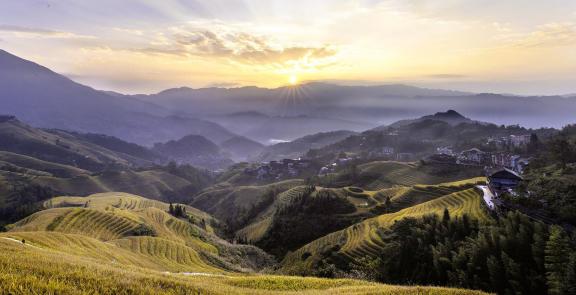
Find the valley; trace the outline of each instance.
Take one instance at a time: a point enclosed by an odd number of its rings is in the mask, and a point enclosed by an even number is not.
[[[292,105],[287,114],[279,114],[276,100],[292,88],[179,88],[148,95],[127,95],[96,90],[80,84],[39,65],[0,50],[0,176],[0,291],[9,294],[500,294],[569,294],[576,286],[572,277],[576,270],[575,216],[576,132],[574,125],[507,125],[484,121],[498,109],[518,103],[530,110],[545,98],[480,94],[397,85],[369,86],[345,86],[314,82],[296,87],[316,97],[315,106]],[[559,123],[575,105],[569,98],[548,97],[560,109]],[[478,95],[497,105],[474,111]],[[478,117],[468,117],[451,108],[455,105]],[[419,114],[423,108],[415,100],[425,101],[430,112]],[[405,110],[389,107],[402,100]],[[364,105],[374,104],[373,110],[364,110]],[[358,96],[350,105],[346,98]]]

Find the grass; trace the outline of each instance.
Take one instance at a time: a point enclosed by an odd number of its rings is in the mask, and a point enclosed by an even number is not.
[[[251,263],[251,259],[258,261],[265,255],[261,250],[253,251],[251,246],[238,247],[229,243],[215,235],[210,224],[215,221],[207,214],[191,207],[185,206],[195,224],[167,213],[168,204],[124,193],[106,193],[82,197],[56,197],[45,202],[47,209],[36,213],[10,226],[9,235],[33,235],[23,239],[51,248],[55,245],[71,250],[81,248],[78,240],[70,238],[80,236],[93,241],[85,246],[89,248],[105,249],[104,253],[118,251],[122,253],[132,252],[128,257],[138,254],[139,260],[144,261],[148,268],[170,271],[201,271],[205,272],[240,271],[251,271],[259,265]],[[96,247],[95,240],[104,243],[107,247]],[[242,257],[246,251],[251,252],[254,257]],[[47,234],[60,238],[55,240],[46,238]],[[130,258],[130,265],[142,266]],[[141,228],[147,229],[141,234]],[[112,260],[120,260],[117,256]],[[147,236],[137,236],[143,234]]]
[[[464,179],[482,175],[482,172],[475,168],[469,168],[460,166],[440,165],[422,165],[418,163],[410,163],[387,161],[378,161],[368,163],[358,166],[360,183],[358,185],[368,190],[379,190],[396,186],[411,186],[419,184],[425,184],[432,185]]]
[[[172,273],[161,272],[137,266],[102,261],[69,253],[65,254],[56,250],[31,246],[26,246],[14,241],[0,238],[0,290],[5,294],[296,294],[358,294],[466,294],[475,295],[486,294],[481,292],[457,289],[412,286],[412,287],[392,286],[353,280],[338,280],[277,276],[239,276],[235,275],[225,276],[194,276]]]
[[[141,196],[125,193],[114,192],[110,193],[101,193],[95,194],[85,197],[55,197],[43,203],[46,208],[71,207],[85,207],[95,209],[104,210],[108,208],[112,208],[132,210],[151,208],[155,208],[166,211],[168,210],[169,204],[162,202],[141,197]],[[213,219],[209,214],[190,206],[184,205],[188,214],[191,214],[198,218],[205,219],[208,221]]]
[[[50,187],[57,191],[83,196],[92,194],[96,192],[131,192],[135,194],[157,199],[162,199],[164,192],[169,191],[177,191],[186,188],[191,182],[163,171],[149,170],[151,171],[122,171],[115,173],[106,173],[98,175],[79,175],[73,178],[37,177],[32,181],[37,184]]]
[[[55,174],[70,176],[75,176],[83,174],[89,174],[89,172],[85,170],[78,168],[61,164],[45,161],[31,157],[14,153],[4,151],[0,151],[0,161],[8,162],[19,167],[30,169],[38,171],[46,171]]]

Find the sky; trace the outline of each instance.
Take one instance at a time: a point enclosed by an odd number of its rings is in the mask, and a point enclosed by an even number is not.
[[[77,81],[99,89],[130,93],[152,93],[174,87],[235,87],[253,85],[263,87],[276,87],[309,81],[327,81],[345,84],[381,84],[400,83],[428,87],[469,91],[535,95],[576,93],[576,1],[568,0],[266,0],[0,0],[0,48],[48,67]]]

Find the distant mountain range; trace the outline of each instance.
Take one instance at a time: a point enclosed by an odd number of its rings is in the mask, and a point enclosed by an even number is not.
[[[299,118],[302,125],[312,128],[318,125],[313,120],[323,120],[332,125],[332,129],[320,128],[316,132],[340,130],[360,131],[411,117],[417,117],[436,112],[452,109],[482,121],[508,125],[517,124],[531,128],[544,127],[561,127],[572,122],[572,114],[576,112],[576,98],[563,96],[524,96],[483,93],[478,94],[446,90],[429,89],[397,84],[374,86],[347,86],[316,82],[301,85],[269,89],[254,87],[247,87],[226,89],[222,88],[208,88],[200,89],[184,88],[170,89],[156,94],[131,96],[147,102],[158,104],[167,109],[179,112],[184,112],[219,123],[237,133],[251,137],[257,136],[288,140],[295,139],[291,137],[273,136],[278,133],[274,128],[254,129],[254,122],[271,122],[271,119],[285,125],[290,123],[282,122],[282,118]],[[239,124],[243,119],[248,125]],[[231,119],[228,114],[234,114]]]
[[[503,124],[518,124],[529,127],[553,126],[560,127],[571,122],[576,111],[576,98],[561,96],[531,97],[491,94],[477,94],[446,90],[428,89],[396,84],[376,86],[346,86],[315,82],[301,85],[271,89],[254,87],[193,89],[184,87],[166,90],[156,94],[146,95],[124,95],[116,92],[99,91],[75,82],[46,68],[0,50],[0,113],[17,116],[20,120],[36,127],[72,130],[84,133],[104,134],[142,145],[151,146],[155,143],[176,140],[189,135],[199,135],[218,145],[226,142],[231,147],[229,140],[243,138],[266,145],[290,141],[312,134],[343,130],[359,132],[390,124],[402,119],[421,116],[435,112],[452,109],[478,120]],[[245,154],[249,149],[228,150],[232,158],[240,160],[258,153]]]
[[[112,135],[138,144],[151,145],[156,142],[161,142],[182,137],[191,134],[202,135],[216,142],[221,142],[236,136],[224,128],[214,123],[185,116],[174,116],[170,111],[156,105],[120,95],[111,95],[74,82],[69,79],[35,63],[19,58],[4,51],[0,50],[0,114],[16,115],[19,119],[36,127],[65,129],[86,132]]]

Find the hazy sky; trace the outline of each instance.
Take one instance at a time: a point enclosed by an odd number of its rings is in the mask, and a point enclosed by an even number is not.
[[[293,78],[300,81],[321,80],[341,81],[345,83],[405,83],[425,86],[484,92],[503,92],[523,94],[557,94],[576,93],[576,1],[568,0],[251,0],[0,0],[0,47],[22,57],[38,62],[74,79],[97,88],[125,92],[155,92],[169,87],[186,86],[193,87],[255,85],[269,87],[285,85]]]

